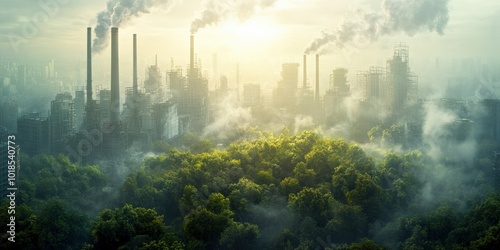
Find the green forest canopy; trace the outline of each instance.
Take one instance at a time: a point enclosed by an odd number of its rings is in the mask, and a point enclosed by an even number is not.
[[[297,135],[265,133],[255,140],[234,142],[225,149],[218,149],[206,140],[194,145],[196,153],[174,149],[146,159],[123,180],[117,181],[111,168],[105,164],[78,167],[64,156],[39,156],[22,158],[19,204],[16,211],[17,228],[16,243],[8,242],[5,235],[0,240],[0,249],[319,249],[466,249],[489,249],[500,244],[500,193],[494,184],[498,181],[492,159],[476,159],[474,169],[450,158],[446,163],[435,163],[418,150],[404,153],[387,152],[381,157],[369,157],[360,146],[345,141],[325,138],[307,130]],[[474,179],[432,178],[434,170],[453,167],[458,171],[474,171]],[[470,188],[479,191],[473,195],[464,196],[464,191]],[[6,213],[0,213],[2,221],[8,221]],[[8,204],[4,202],[1,209],[6,212]]]

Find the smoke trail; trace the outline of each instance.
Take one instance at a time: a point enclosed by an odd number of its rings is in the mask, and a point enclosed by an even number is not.
[[[352,42],[356,39],[363,41],[376,41],[380,36],[403,32],[411,36],[416,34],[421,31],[427,30],[431,32],[435,31],[439,34],[442,35],[449,19],[448,14],[448,0],[384,0],[382,3],[382,10],[379,12],[371,12],[359,11],[354,18],[342,22],[336,30],[323,31],[322,35],[311,43],[311,44],[305,51],[306,55],[317,51],[325,45],[332,43],[339,48],[343,48],[345,43]]]
[[[204,4],[204,9],[201,13],[199,17],[192,21],[191,28],[191,32],[192,34],[196,33],[199,29],[212,25],[214,25],[218,23],[229,14],[236,14],[240,21],[244,21],[247,20],[254,15],[259,10],[265,9],[272,6],[277,0],[250,0],[252,1],[244,0],[207,0]]]
[[[120,27],[126,24],[135,17],[140,17],[142,14],[149,13],[150,9],[156,6],[166,7],[167,11],[171,9],[174,5],[181,0],[107,0],[106,9],[97,14],[97,23],[94,30],[95,36],[93,43],[93,53],[99,53],[109,45],[109,37],[110,27]]]

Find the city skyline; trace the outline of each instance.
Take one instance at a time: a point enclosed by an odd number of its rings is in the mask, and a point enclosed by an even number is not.
[[[212,75],[216,67],[217,73],[228,75],[230,86],[235,84],[236,64],[240,64],[242,81],[262,84],[264,89],[272,88],[279,79],[281,63],[300,62],[305,48],[325,30],[334,29],[344,21],[351,19],[359,8],[375,13],[380,12],[383,1],[368,0],[355,2],[303,1],[287,1],[279,0],[266,7],[258,6],[243,16],[238,11],[237,1],[211,1],[224,4],[228,10],[217,23],[196,31],[196,56],[201,60],[210,80],[215,79]],[[348,43],[342,50],[330,45],[325,48],[330,52],[322,56],[322,93],[330,71],[338,67],[348,67],[352,73],[370,66],[383,66],[395,43],[403,41],[411,47],[412,67],[417,74],[439,57],[444,63],[447,58],[474,58],[494,62],[494,42],[500,30],[495,21],[500,14],[500,4],[488,1],[475,2],[474,8],[469,8],[466,2],[457,0],[447,2],[449,19],[441,35],[424,29],[410,35],[400,32],[380,37],[378,41]],[[85,68],[85,30],[87,26],[95,28],[97,13],[105,9],[104,2],[90,1],[83,3],[75,1],[54,1],[27,4],[21,1],[2,8],[4,25],[0,28],[6,36],[1,41],[0,53],[3,60],[13,59],[17,61],[46,60],[53,58],[62,65]],[[206,5],[188,1],[152,1],[164,3],[150,9],[150,13],[145,13],[120,26],[120,49],[122,81],[127,87],[132,79],[126,75],[131,74],[132,34],[138,33],[138,52],[139,78],[143,78],[147,65],[153,64],[157,55],[160,68],[164,71],[170,69],[172,61],[185,70],[189,60],[188,51],[190,29],[193,21],[200,16]],[[94,56],[96,81],[107,81],[109,72],[109,46]],[[34,35],[26,36],[26,28],[36,24]],[[309,67],[308,74],[309,83],[313,82],[314,70]],[[309,63],[313,62],[313,56],[308,56]],[[217,67],[214,62],[215,53],[217,58]],[[210,89],[214,88],[214,83],[210,82]],[[44,14],[49,17],[43,20]]]

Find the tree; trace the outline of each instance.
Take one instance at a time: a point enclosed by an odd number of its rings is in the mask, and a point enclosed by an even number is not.
[[[83,214],[67,207],[61,200],[52,199],[43,204],[42,209],[35,222],[35,229],[38,233],[38,244],[41,249],[80,249],[84,242],[88,241],[87,236],[89,233],[89,226],[87,217]]]
[[[500,221],[499,223],[493,226],[492,226],[485,231],[482,237],[476,240],[472,241],[470,245],[470,249],[494,249],[500,246]]]
[[[368,228],[366,217],[362,211],[361,207],[355,206],[345,205],[339,202],[335,202],[333,206],[333,219],[330,220],[325,227],[327,229],[331,232],[332,236],[332,240],[335,242],[342,242],[346,243],[355,241],[365,236]]]
[[[148,239],[155,240],[159,240],[166,231],[166,227],[163,221],[163,216],[158,214],[154,209],[147,209],[139,207],[135,208],[128,204],[125,204],[122,208],[110,209],[106,209],[101,212],[98,217],[92,228],[92,234],[94,241],[94,249],[116,249],[128,243],[134,239],[134,237],[142,235],[148,236]]]
[[[358,174],[357,177],[354,189],[347,192],[346,196],[348,204],[360,206],[370,222],[376,220],[381,210],[384,201],[382,188],[377,184],[369,174],[365,173],[363,174]]]
[[[394,153],[387,153],[380,163],[381,175],[381,183],[383,188],[388,190],[389,200],[388,205],[395,208],[402,207],[406,207],[418,192],[421,184],[416,175],[422,168],[422,154],[416,150],[403,155],[399,155]]]
[[[312,217],[320,226],[324,226],[328,220],[330,216],[330,203],[333,202],[333,198],[330,192],[318,189],[310,188],[306,187],[303,190],[296,194],[289,194],[289,208],[299,216],[299,218]]]
[[[306,164],[303,162],[299,162],[295,167],[293,172],[294,172],[296,178],[302,186],[306,186],[310,187],[314,186],[315,182],[316,172],[312,169],[308,169]]]
[[[233,212],[230,209],[230,203],[228,198],[225,198],[221,193],[212,193],[204,204],[194,211],[193,211],[184,218],[184,231],[188,237],[192,248],[203,247],[207,249],[212,249],[217,246],[222,232],[229,226],[232,221]],[[190,242],[196,242],[195,246]]]
[[[222,232],[220,241],[220,245],[222,249],[240,249],[244,250],[249,249],[255,249],[254,245],[257,239],[260,238],[260,234],[258,226],[248,223],[242,223],[234,222]]]
[[[344,244],[340,246],[331,248],[333,250],[383,250],[387,249],[387,248],[374,242],[374,241],[366,239],[364,239],[360,242],[357,242],[349,244]]]
[[[299,182],[296,178],[291,177],[287,177],[281,181],[280,185],[281,189],[285,195],[289,195],[291,193],[296,193],[300,191],[300,187]]]
[[[29,206],[25,204],[16,205],[15,216],[15,224],[16,233],[15,242],[10,242],[7,237],[11,237],[9,233],[3,232],[3,235],[0,239],[0,249],[39,249],[38,244],[38,239],[39,233],[35,227],[37,217]],[[0,211],[6,211],[1,213],[0,214],[0,221],[6,224],[10,222],[10,216],[14,215],[8,213],[9,209],[9,204],[8,199],[3,199],[0,207]],[[7,231],[7,226],[3,226],[6,230]]]

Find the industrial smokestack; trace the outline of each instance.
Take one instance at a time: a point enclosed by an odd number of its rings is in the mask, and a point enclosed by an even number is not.
[[[87,104],[88,110],[91,105],[93,101],[92,98],[92,28],[88,26],[87,31],[87,90]]]
[[[133,92],[134,98],[136,98],[138,93],[138,88],[137,69],[137,35],[135,34],[133,34]]]
[[[194,34],[191,34],[190,39],[190,74],[193,74],[194,72]]]
[[[239,62],[237,65],[237,73],[236,71],[237,77],[237,101],[239,101],[240,87],[240,73]]]
[[[120,111],[119,85],[119,71],[118,38],[118,27],[112,27],[111,30],[111,94],[110,99],[111,105],[110,109],[111,113],[111,121],[114,123],[118,122],[119,115]]]
[[[306,89],[307,87],[307,75],[306,56],[304,53],[303,58],[303,88]]]
[[[316,103],[319,103],[319,54],[316,54],[316,78],[315,95],[315,99]]]
[[[133,33],[133,95],[132,100],[133,104],[132,109],[132,113],[131,122],[129,130],[132,132],[136,132],[136,133],[140,131],[140,125],[138,111],[139,110],[138,103],[138,88],[137,67],[137,35]]]

